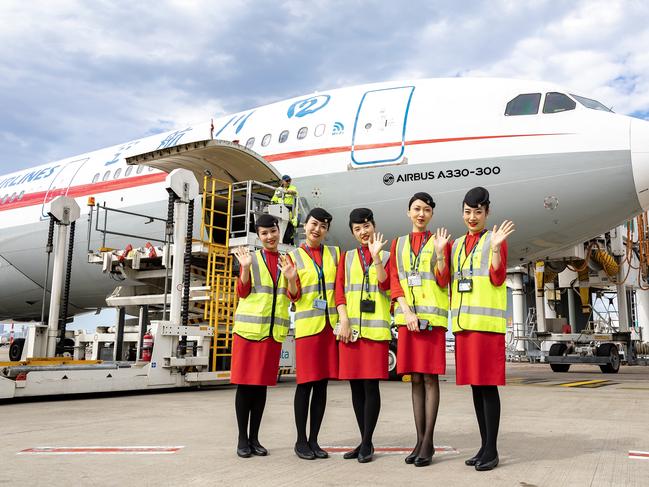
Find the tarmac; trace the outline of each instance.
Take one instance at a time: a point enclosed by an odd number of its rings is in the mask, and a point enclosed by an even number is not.
[[[360,442],[352,409],[349,386],[346,382],[330,382],[326,415],[320,436],[320,444],[332,450],[329,460],[300,461],[293,452],[295,433],[293,414],[294,379],[288,377],[269,391],[260,437],[261,443],[271,451],[269,457],[238,458],[235,453],[237,432],[233,406],[235,390],[233,386],[196,390],[137,394],[98,395],[1,402],[2,440],[0,447],[0,485],[95,485],[104,486],[238,485],[265,486],[345,485],[399,486],[403,485],[502,486],[649,486],[649,367],[621,367],[619,374],[603,374],[595,366],[573,366],[569,373],[555,374],[546,364],[507,363],[508,386],[501,388],[502,412],[499,441],[500,466],[490,472],[478,472],[463,463],[480,447],[470,388],[455,386],[453,356],[448,354],[447,375],[441,377],[441,402],[435,436],[437,450],[432,466],[417,468],[402,461],[415,440],[408,382],[382,382],[382,410],[373,441],[378,452],[371,463],[360,464],[354,460],[343,460],[340,452]],[[152,450],[136,453],[127,449],[144,446],[162,449],[156,453]],[[92,454],[70,448],[103,447]],[[42,447],[59,448],[58,455]],[[123,448],[121,454],[104,447]]]

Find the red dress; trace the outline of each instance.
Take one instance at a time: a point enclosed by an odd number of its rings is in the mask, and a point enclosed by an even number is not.
[[[388,379],[388,363],[389,341],[378,341],[365,338],[360,338],[355,342],[344,343],[339,341],[339,379],[344,380],[369,379]],[[336,305],[347,304],[344,289],[346,273],[344,256],[341,256],[337,271],[335,293],[336,291]],[[378,283],[381,290],[386,291],[390,289],[389,260],[386,266],[387,280]],[[365,258],[365,262],[372,262],[371,253],[366,245],[354,251],[358,252],[363,251]],[[360,258],[361,265],[364,269],[364,260]]]
[[[295,339],[296,359],[296,382],[300,384],[327,379],[338,379],[338,346],[331,326],[328,320],[321,332],[315,335]],[[317,265],[322,266],[322,256],[320,248],[308,248]],[[298,276],[298,289],[295,296],[288,294],[289,298],[293,301],[299,300],[301,296],[301,288]],[[306,244],[301,245],[305,248]]]
[[[397,374],[419,373],[440,375],[446,372],[446,353],[445,344],[446,328],[436,327],[429,331],[409,331],[406,326],[399,326],[397,348]],[[394,302],[399,297],[405,296],[399,280],[396,261],[396,238],[392,243],[390,256],[391,298]],[[447,245],[444,252],[447,265],[441,274],[436,268],[435,273],[437,284],[441,287],[446,287],[450,280],[450,272],[449,267],[451,251],[451,246]],[[411,236],[411,248],[416,257],[421,247],[422,240],[428,232],[413,232]]]
[[[278,370],[282,344],[269,337],[259,341],[245,339],[235,333],[233,336],[231,370],[230,382],[234,384],[257,385],[273,386],[277,384]],[[276,283],[277,277],[276,270],[279,253],[270,252],[263,249],[266,258],[266,262],[271,275]],[[246,298],[251,293],[251,280],[244,285],[239,278],[237,282],[237,293],[240,298]]]
[[[455,333],[456,385],[505,385],[505,334],[465,330]],[[490,268],[490,277],[491,283],[497,286],[502,285],[506,278],[507,242],[503,242],[500,252],[501,256],[501,266],[497,269]],[[466,240],[466,253],[470,252],[479,240],[480,234],[472,235],[467,233]]]

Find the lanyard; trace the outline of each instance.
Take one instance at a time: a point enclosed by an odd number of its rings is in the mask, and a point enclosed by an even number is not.
[[[419,267],[420,259],[422,252],[430,237],[431,233],[427,230],[423,239],[422,240],[420,248],[418,253],[415,258],[414,265],[413,264],[413,255],[414,253],[412,249],[412,234],[409,235],[410,243],[410,268],[411,272],[417,273]]]
[[[276,289],[279,283],[279,279],[281,272],[279,265],[278,265],[276,270],[276,274],[275,279],[273,282],[273,287]],[[266,267],[271,275],[272,277],[272,270],[269,268],[265,253],[262,249],[261,251],[261,255]]]
[[[479,239],[473,247],[470,253],[466,256],[464,261],[461,263],[461,256],[465,253],[466,245],[466,235],[465,237],[462,246],[458,255],[458,276],[463,276],[462,270],[464,265],[468,259],[470,263],[469,277],[472,277],[473,273],[473,255],[479,245],[482,238],[486,233],[484,230],[480,235]]]
[[[362,260],[364,272],[363,281],[366,294],[367,293],[369,293],[369,274],[370,266],[366,260],[364,252],[362,246],[358,251],[360,254]]]
[[[324,276],[324,272],[323,267],[320,267],[316,262],[314,256],[312,252],[306,243],[303,247],[310,257],[318,275],[318,292],[321,298],[324,298],[324,290],[326,289]],[[321,255],[323,262],[324,266],[324,248],[321,244],[320,249]]]

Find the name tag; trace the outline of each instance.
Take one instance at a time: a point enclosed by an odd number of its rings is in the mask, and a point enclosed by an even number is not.
[[[375,311],[375,301],[367,299],[363,299],[365,300],[361,300],[360,307],[360,311],[366,313],[374,313]]]
[[[472,279],[465,278],[458,280],[458,292],[462,293],[471,292],[472,290]]]
[[[323,299],[315,299],[313,302],[313,308],[315,309],[324,310],[322,311],[327,310],[327,301]]]
[[[408,275],[407,280],[408,286],[413,287],[417,287],[422,285],[422,279],[420,274],[418,273],[412,273]]]

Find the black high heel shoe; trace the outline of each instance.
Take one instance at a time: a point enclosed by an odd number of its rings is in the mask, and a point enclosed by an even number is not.
[[[249,443],[250,449],[252,454],[256,456],[264,456],[268,455],[268,450],[262,446],[259,442],[260,441],[250,441]]]
[[[366,454],[365,454],[361,451],[362,447],[359,451],[358,457],[357,459],[359,463],[367,463],[372,461],[373,460],[374,452],[374,448],[372,444],[370,447],[370,451]]]
[[[329,457],[328,453],[320,447],[316,441],[311,441],[307,443],[315,456],[315,458],[324,459]]]
[[[475,470],[478,471],[488,471],[493,469],[497,466],[499,462],[499,458],[497,454],[496,457],[493,459],[487,462],[479,461],[475,464]]]
[[[354,459],[358,458],[360,449],[360,445],[355,448],[343,454],[343,459]]]
[[[252,451],[250,447],[251,446],[245,446],[243,447],[237,447],[237,455],[242,458],[248,458],[252,456]]]
[[[422,467],[430,465],[432,463],[432,459],[435,453],[434,445],[431,449],[431,453],[430,455],[425,457],[419,456],[415,458],[413,463],[415,467]]]
[[[296,443],[294,449],[297,456],[302,459],[309,460],[313,460],[316,458],[314,452],[310,448],[307,443]]]
[[[406,464],[413,464],[415,460],[418,456],[421,445],[417,444],[413,450],[404,460]]]

